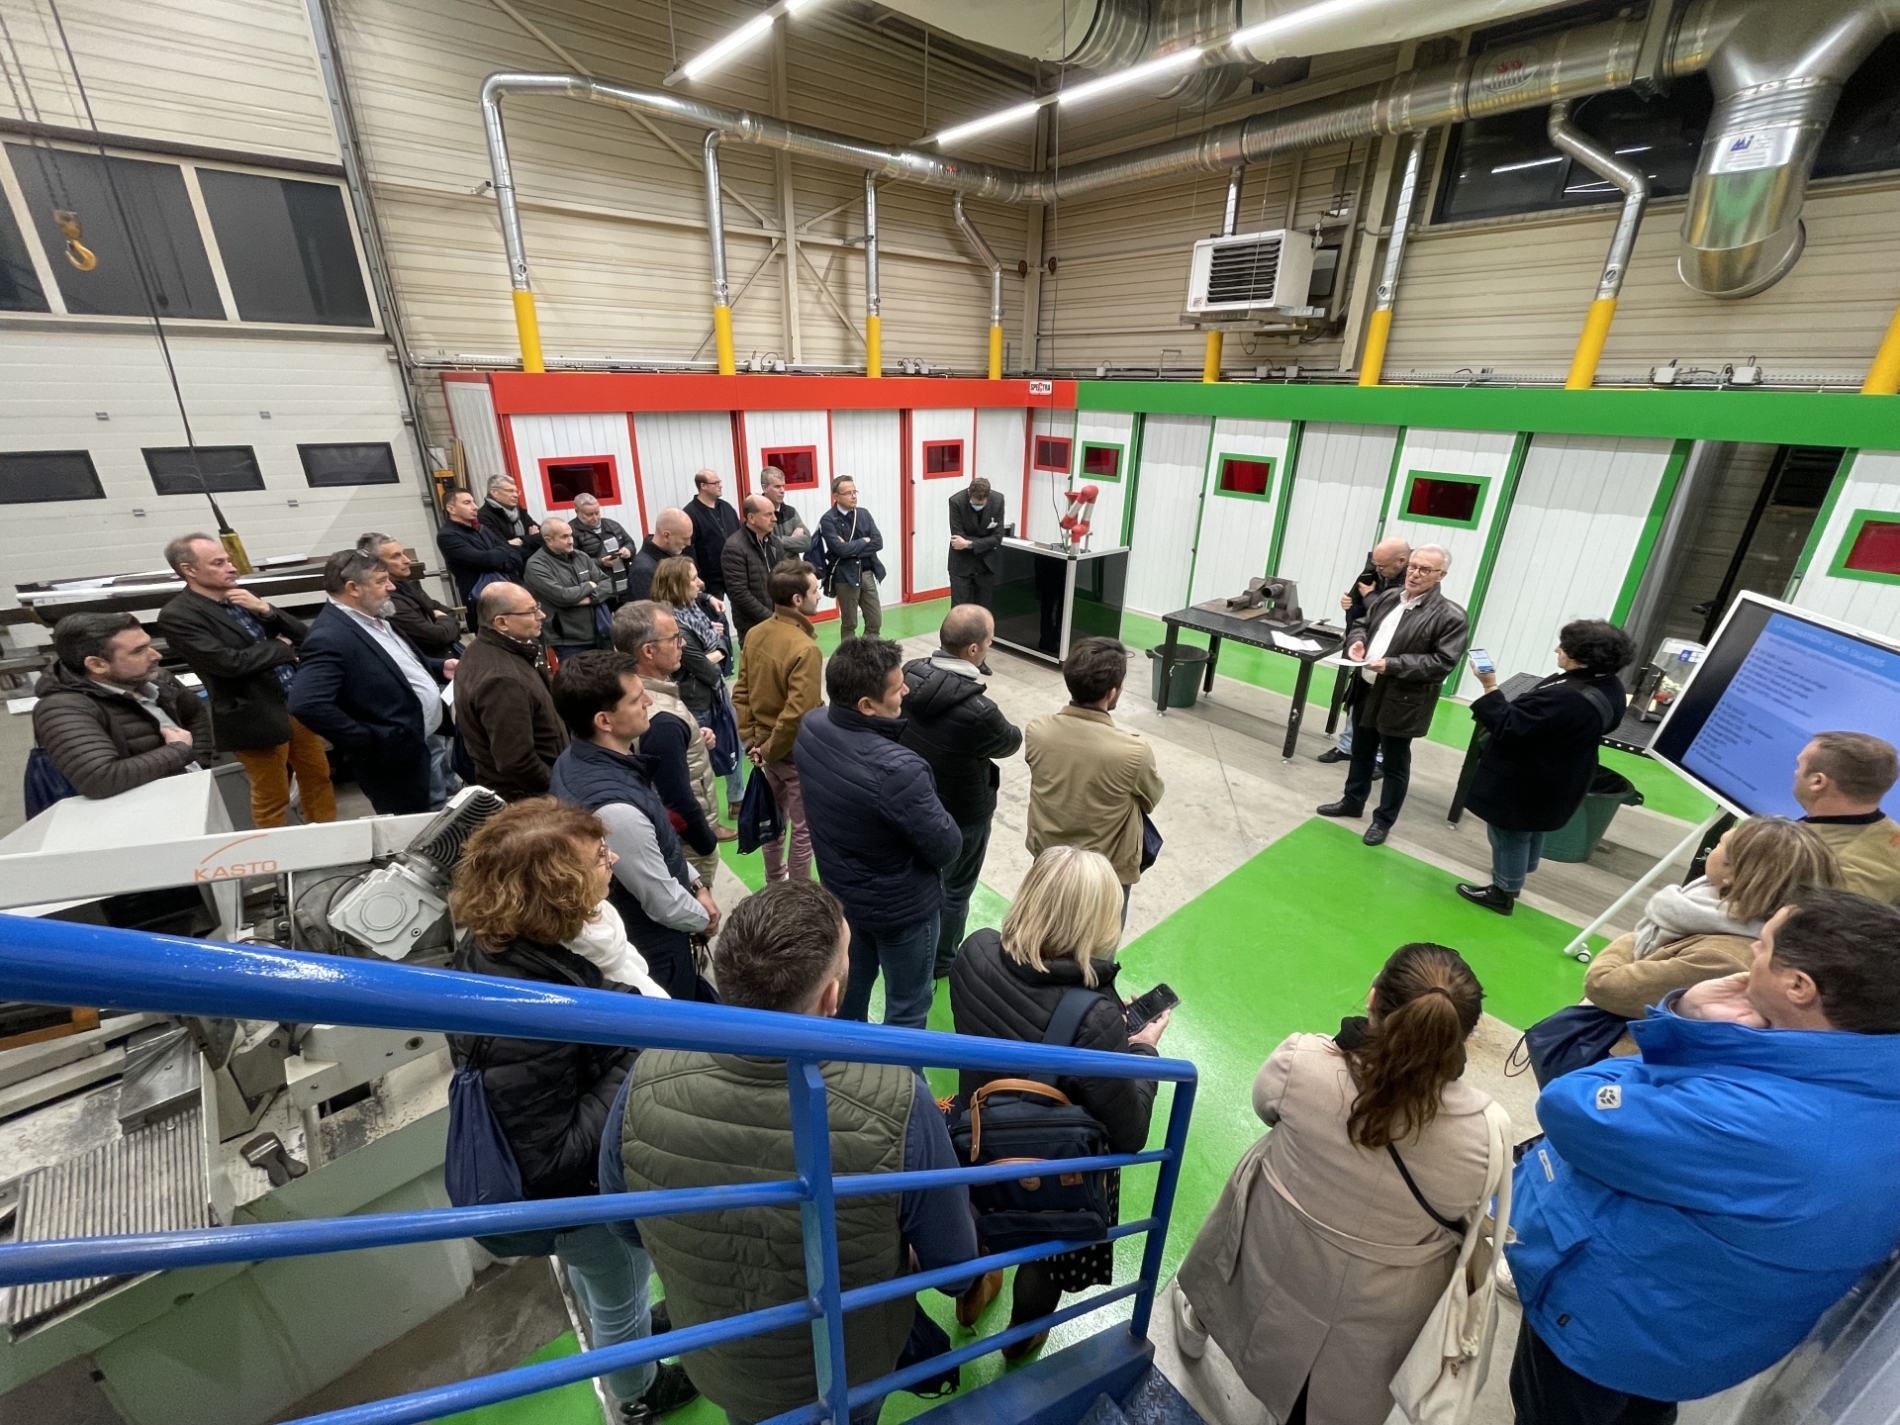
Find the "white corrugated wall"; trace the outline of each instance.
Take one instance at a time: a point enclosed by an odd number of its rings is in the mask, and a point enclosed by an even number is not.
[[[1888,637],[1900,636],[1900,583],[1831,573],[1860,522],[1858,517],[1870,512],[1900,521],[1900,452],[1853,452],[1851,465],[1840,477],[1840,486],[1815,546],[1813,558],[1793,600],[1797,605]]]

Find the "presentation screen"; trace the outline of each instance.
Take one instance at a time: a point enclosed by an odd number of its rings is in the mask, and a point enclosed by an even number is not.
[[[1746,593],[1732,608],[1685,691],[1669,711],[1651,746],[1651,755],[1667,763],[1731,807],[1750,814],[1799,818],[1803,813],[1791,794],[1796,756],[1814,733],[1828,731],[1868,732],[1900,747],[1900,651],[1872,637],[1851,633],[1772,600]],[[1885,799],[1886,813],[1900,817],[1900,787]]]

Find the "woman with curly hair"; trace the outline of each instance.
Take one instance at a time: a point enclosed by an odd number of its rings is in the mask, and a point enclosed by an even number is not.
[[[1579,809],[1597,771],[1599,740],[1620,723],[1628,699],[1617,675],[1634,659],[1634,643],[1620,627],[1600,619],[1569,622],[1561,631],[1556,656],[1559,670],[1511,701],[1497,690],[1496,672],[1474,672],[1486,693],[1471,704],[1472,717],[1487,740],[1471,786],[1466,806],[1487,822],[1493,865],[1492,881],[1485,885],[1459,884],[1456,891],[1466,900],[1503,915],[1511,915],[1528,874],[1539,865],[1544,834],[1562,828]]]
[[[591,813],[548,796],[515,803],[485,822],[470,839],[457,866],[448,905],[460,933],[454,966],[461,971],[586,989],[617,988],[630,982],[643,993],[659,994],[637,952],[601,918],[614,859],[602,822]],[[526,1199],[584,1196],[598,1192],[598,1158],[611,1111],[637,1051],[628,1048],[494,1037],[449,1036],[456,1066],[480,1069],[486,1101],[513,1154]],[[652,1266],[646,1253],[601,1223],[559,1231],[553,1247],[591,1321],[594,1348],[644,1337],[652,1329],[648,1295]],[[629,1420],[674,1408],[696,1394],[681,1366],[647,1364],[609,1373],[603,1380]],[[520,1255],[503,1240],[494,1245],[498,1255]],[[606,974],[593,957],[607,961]]]

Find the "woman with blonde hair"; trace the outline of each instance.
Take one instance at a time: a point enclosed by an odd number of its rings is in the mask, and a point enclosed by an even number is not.
[[[712,606],[692,558],[675,556],[660,561],[654,574],[650,598],[671,608],[684,641],[681,665],[675,677],[681,699],[694,714],[701,728],[715,729],[716,711],[730,702],[726,682],[734,672],[733,645],[724,622]],[[738,806],[743,794],[742,759],[735,748],[724,777],[729,808]],[[715,763],[722,761],[715,752]]]
[[[454,968],[467,972],[594,990],[630,982],[642,993],[665,995],[646,975],[642,957],[602,918],[614,857],[601,820],[580,808],[544,796],[513,804],[486,821],[470,839],[456,868],[448,905],[460,932]],[[608,1046],[493,1037],[449,1036],[455,1066],[480,1071],[484,1098],[512,1153],[527,1200],[596,1194],[600,1148],[635,1050]],[[647,1253],[600,1223],[555,1233],[553,1246],[590,1318],[594,1348],[646,1337],[651,1329],[648,1289],[652,1268]],[[648,1364],[608,1373],[603,1380],[630,1420],[643,1405],[655,1415],[684,1403],[696,1394],[681,1366]],[[490,1238],[496,1255],[521,1255],[546,1246]]]
[[[1365,1017],[1345,1020],[1337,1035],[1293,1034],[1274,1051],[1253,1083],[1253,1109],[1272,1130],[1242,1157],[1177,1275],[1177,1339],[1184,1354],[1196,1359],[1212,1336],[1251,1391],[1283,1425],[1382,1425],[1395,1406],[1388,1386],[1453,1275],[1466,1220],[1484,1198],[1489,1160],[1488,1097],[1464,1082],[1465,1044],[1481,1017],[1483,988],[1455,950],[1414,942],[1395,951],[1372,983]]]
[[[1704,875],[1682,886],[1666,887],[1653,895],[1634,931],[1618,938],[1598,953],[1585,976],[1586,1001],[1625,1019],[1640,1019],[1670,992],[1750,969],[1753,944],[1766,921],[1807,885],[1838,889],[1842,884],[1841,869],[1832,851],[1812,827],[1780,817],[1757,815],[1730,827],[1707,857]],[[1635,1053],[1634,1039],[1626,1033],[1611,1051],[1614,1055]]]
[[[1096,1002],[1087,1008],[1071,1041],[1074,1047],[1154,1056],[1171,1014],[1166,1011],[1131,1034],[1115,984],[1119,967],[1113,958],[1121,938],[1122,886],[1113,865],[1098,852],[1058,845],[1041,852],[1025,877],[1000,931],[983,928],[966,939],[948,977],[955,1032],[1040,1044],[1066,993],[1078,987],[1095,991]],[[1112,1154],[1139,1152],[1146,1145],[1156,1087],[1154,1080],[1062,1077],[1054,1086],[1104,1125]],[[1111,1282],[1114,1244],[1105,1242],[1016,1268],[1011,1325],[1054,1312],[1063,1294]],[[958,1301],[959,1322],[972,1327],[1001,1290],[1001,1272],[985,1275]],[[966,1098],[997,1075],[971,1071],[960,1074],[959,1094]],[[1046,1331],[1002,1352],[1008,1360],[1026,1356],[1044,1343]],[[1119,1174],[1109,1174],[1110,1209],[1118,1206]]]

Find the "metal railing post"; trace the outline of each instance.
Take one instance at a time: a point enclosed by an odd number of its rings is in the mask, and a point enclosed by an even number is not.
[[[1154,1298],[1161,1271],[1167,1231],[1184,1157],[1196,1084],[1178,1081],[1174,1085],[1165,1149],[1170,1156],[1160,1166],[1150,1215],[1157,1224],[1147,1233],[1142,1261],[1140,1289],[1136,1297],[1130,1329],[1137,1338],[1147,1337]]]
[[[816,1298],[821,1313],[812,1323],[817,1392],[833,1425],[849,1425],[849,1389],[830,1148],[826,1087],[818,1063],[792,1057],[787,1062],[795,1162],[806,1191],[800,1209],[808,1295]]]

